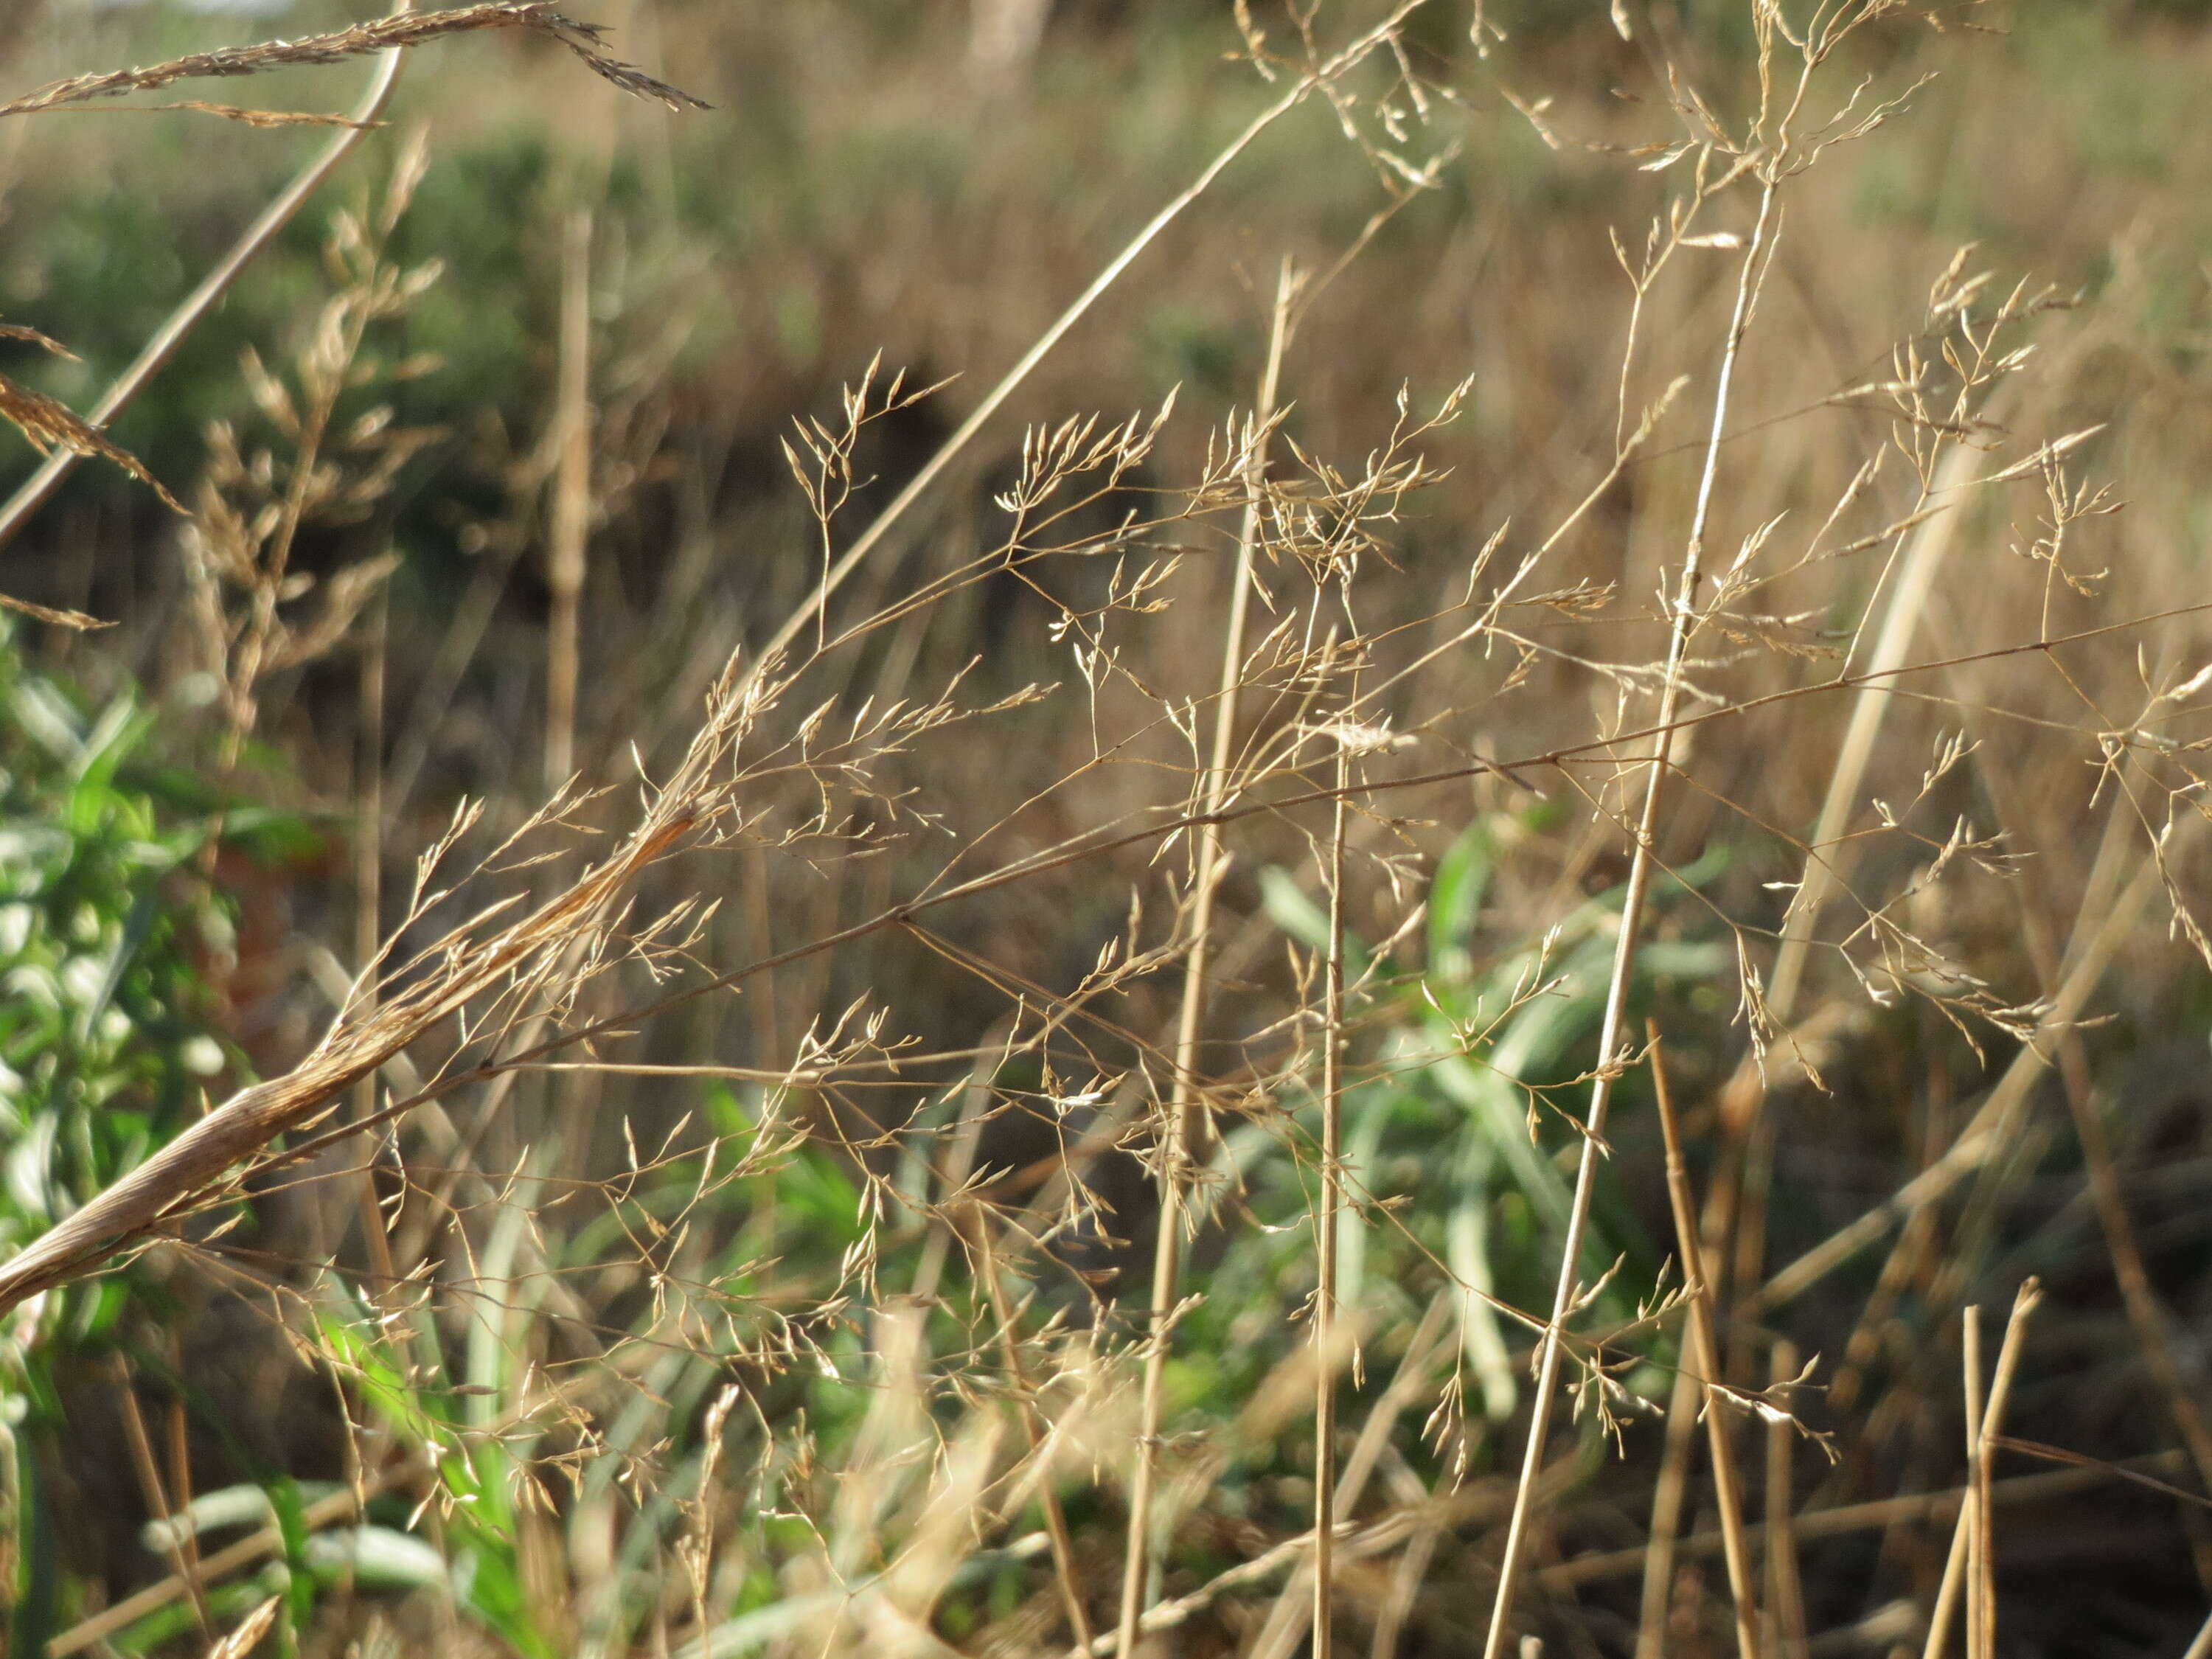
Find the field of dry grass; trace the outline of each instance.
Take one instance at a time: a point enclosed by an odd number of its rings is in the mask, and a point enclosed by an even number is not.
[[[1596,1656],[2212,1654],[2212,1479],[2207,842],[2212,155],[2197,135],[2212,39],[2202,7],[1791,0],[745,4],[295,6],[279,18],[46,2],[0,19],[0,415],[57,459],[10,463],[0,710],[0,1593],[21,1654]]]

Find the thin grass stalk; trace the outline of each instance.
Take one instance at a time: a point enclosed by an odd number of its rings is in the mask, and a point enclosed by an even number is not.
[[[1898,698],[1892,678],[1905,664],[1927,609],[1933,582],[1955,543],[1960,513],[1956,504],[1915,524],[1899,565],[1876,641],[1864,672],[1877,677],[1876,684],[1858,696],[1829,780],[1801,886],[1784,917],[1767,994],[1768,1007],[1778,1025],[1787,1024],[1801,992],[1818,916],[1829,896],[1846,881],[1857,848],[1845,833],[1860,805],[1859,794],[1885,718]],[[1979,451],[1957,442],[1947,453],[1929,487],[1916,502],[1912,517],[1970,484]]]
[[[1688,1482],[1689,1460],[1695,1437],[1701,1389],[1689,1366],[1678,1367],[1669,1394],[1658,1475],[1655,1483],[1651,1517],[1647,1533],[1635,1659],[1662,1659],[1667,1645],[1667,1624],[1672,1601],[1677,1543]]]
[[[1929,1628],[1922,1659],[1942,1659],[1959,1599],[1966,1598],[1968,1659],[1984,1659],[1993,1647],[1995,1606],[1988,1540],[1995,1488],[1989,1474],[1990,1458],[2001,1432],[2004,1410],[2017,1368],[2027,1321],[2042,1296],[2039,1282],[2031,1277],[2021,1285],[2011,1312],[1985,1407],[1982,1401],[1978,1307],[1965,1310],[1963,1338],[1969,1469],[1960,1510]]]
[[[1267,355],[1251,421],[1245,480],[1249,496],[1242,521],[1216,702],[1210,757],[1197,793],[1209,821],[1198,832],[1191,899],[1190,937],[1180,1006],[1165,1141],[1162,1149],[1151,1311],[1119,1621],[1119,1653],[1133,1656],[1145,1608],[1152,1598],[1152,1528],[1170,1327],[1179,1284],[1189,1163],[1200,1101],[1196,1083],[1199,1046],[1203,1029],[1214,903],[1224,859],[1224,831],[1218,818],[1228,798],[1255,562],[1259,539],[1268,444],[1299,277],[1286,259],[1279,275]]]
[[[131,1463],[149,1511],[163,1528],[167,1550],[176,1575],[185,1582],[202,1638],[212,1637],[214,1627],[212,1614],[197,1559],[196,1534],[189,1527],[174,1525],[167,1488],[159,1472],[137,1395],[129,1361],[121,1352],[112,1355],[112,1372]]]
[[[102,1646],[109,1638],[191,1592],[193,1583],[184,1576],[173,1575],[126,1597],[55,1636],[46,1645],[47,1659],[66,1659],[69,1655]],[[238,1569],[283,1552],[288,1546],[281,1528],[272,1524],[204,1557],[199,1563],[199,1583],[216,1585]],[[369,1478],[358,1492],[351,1486],[307,1505],[301,1514],[301,1524],[310,1535],[323,1527],[351,1519],[368,1500],[398,1485],[404,1470],[398,1467]]]
[[[1808,1633],[1794,1528],[1792,1466],[1796,1446],[1796,1427],[1788,1420],[1769,1419],[1766,1431],[1765,1525],[1766,1606],[1772,1629],[1772,1646],[1783,1659],[1804,1659]],[[1776,1341],[1771,1356],[1770,1379],[1775,1385],[1787,1384],[1799,1376],[1799,1353],[1795,1345],[1785,1339]]]
[[[1656,1024],[1647,1024],[1648,1054],[1664,1145],[1667,1182],[1685,1279],[1693,1360],[1703,1377],[1704,1416],[1708,1433],[1740,1659],[1760,1659],[1759,1617],[1744,1534],[1741,1488],[1723,1399],[1717,1383],[1721,1350],[1715,1333],[1711,1291],[1704,1278],[1703,1254],[1696,1227],[1696,1210]]]
[[[176,307],[85,418],[95,430],[107,427],[166,364],[195,327],[220,301],[247,265],[273,240],[374,125],[392,94],[405,55],[404,50],[394,46],[380,55],[365,93],[343,125],[247,228],[222,260]],[[0,548],[9,543],[51,496],[81,457],[66,446],[58,446],[0,508]],[[395,0],[389,14],[394,16],[414,10],[414,0]]]
[[[1799,1512],[1793,1519],[1792,1532],[1801,1542],[1882,1529],[1907,1522],[1954,1517],[1966,1493],[1962,1486]],[[2088,1490],[2134,1471],[2187,1474],[2187,1456],[2174,1449],[2133,1459],[1992,1481],[1992,1501],[2043,1501]],[[1566,1595],[1583,1586],[1633,1574],[1643,1565],[1646,1552],[1641,1546],[1593,1553],[1540,1569],[1532,1576],[1549,1594]],[[1685,1534],[1677,1546],[1683,1555],[1719,1554],[1724,1541],[1717,1529]],[[1767,1535],[1763,1523],[1753,1530],[1753,1541],[1764,1544]]]
[[[1669,1395],[1659,1470],[1654,1488],[1651,1517],[1648,1528],[1635,1659],[1662,1659],[1666,1648],[1677,1551],[1701,1395],[1698,1379],[1688,1367],[1678,1367]],[[1730,1170],[1731,1143],[1723,1143],[1722,1164],[1706,1196],[1699,1226],[1701,1255],[1708,1261],[1718,1258],[1734,1221],[1734,1176]]]
[[[1982,1624],[1984,1608],[1978,1589],[1985,1569],[1987,1525],[1987,1491],[1980,1477],[1984,1409],[1980,1307],[1970,1304],[1965,1310],[1962,1336],[1963,1378],[1967,1455],[1967,1494],[1960,1514],[1965,1539],[1966,1633],[1969,1659],[1979,1659],[1984,1647]]]
[[[172,1393],[166,1415],[168,1463],[167,1491],[178,1509],[189,1513],[194,1498],[190,1462],[189,1424],[185,1401],[180,1391]],[[197,1529],[186,1528],[180,1541],[185,1570],[198,1587],[201,1581],[201,1540]],[[171,1333],[171,1368],[173,1375],[182,1376],[181,1345],[173,1327]]]
[[[547,646],[546,726],[544,754],[544,785],[550,793],[567,784],[574,769],[575,711],[579,671],[580,597],[586,577],[591,491],[590,330],[589,288],[592,213],[580,204],[566,215],[563,229],[562,281],[555,418],[559,438],[546,568],[550,600]]]
[[[1055,1581],[1073,1638],[1079,1649],[1088,1650],[1094,1639],[1074,1557],[1073,1541],[1046,1458],[1048,1436],[1036,1403],[1035,1392],[1015,1330],[1015,1311],[1003,1282],[994,1249],[990,1215],[979,1208],[975,1230],[981,1274],[1000,1329],[1000,1346],[1032,1458],[1039,1461],[1038,1492],[1052,1554]]]
[[[390,589],[380,586],[363,642],[358,690],[359,732],[356,747],[356,829],[353,859],[356,984],[364,1013],[373,1013],[379,992],[374,969],[382,945],[382,869],[384,853],[383,762]],[[398,1283],[385,1218],[376,1193],[374,1157],[363,1161],[357,1184],[363,1241],[378,1281],[369,1292],[373,1302],[397,1291]],[[372,1073],[354,1085],[353,1110],[356,1120],[365,1121],[376,1112],[378,1079]]]
[[[1978,451],[1954,442],[1914,505],[1915,524],[1903,549],[1867,672],[1875,677],[1875,685],[1856,698],[1809,845],[1801,884],[1784,917],[1765,999],[1768,1018],[1785,1031],[1795,1016],[1820,915],[1829,897],[1846,883],[1858,849],[1846,833],[1886,716],[1898,697],[1892,678],[1905,665],[1936,575],[1955,542],[1960,514],[1957,505],[1921,519],[1936,501],[1969,486]],[[1767,1083],[1761,1054],[1747,1055],[1721,1099],[1722,1157],[1711,1200],[1735,1236],[1735,1267],[1729,1293],[1733,1301],[1757,1285],[1764,1267],[1765,1202],[1771,1182],[1775,1129],[1767,1112]]]
[[[2039,1281],[2032,1277],[2021,1284],[2009,1316],[1987,1404],[1982,1413],[1973,1474],[1978,1565],[1977,1589],[1980,1614],[1978,1621],[1981,1644],[1974,1659],[1994,1659],[1997,1610],[1994,1583],[1993,1508],[1990,1470],[1996,1441],[2000,1435],[2010,1389],[2019,1365],[2028,1319],[2042,1297]]]
[[[1322,1170],[1320,1212],[1316,1222],[1317,1274],[1313,1339],[1316,1356],[1316,1389],[1312,1640],[1313,1659],[1331,1659],[1333,1650],[1334,1529],[1336,1503],[1335,1480],[1336,1379],[1334,1358],[1334,1328],[1338,1282],[1338,1218],[1342,1210],[1342,1061],[1345,1041],[1344,894],[1349,755],[1340,738],[1329,858],[1329,921],[1325,975],[1322,1093]]]
[[[1504,1651],[1558,1383],[1563,1328],[1578,1293],[1580,1261],[1626,1016],[1626,1003],[1654,866],[1654,852],[1666,776],[1670,769],[1687,646],[1697,623],[1695,604],[1702,583],[1704,545],[1737,360],[1767,251],[1779,178],[1770,175],[1762,188],[1758,216],[1741,265],[1729,328],[1723,348],[1710,434],[1672,622],[1654,751],[1646,770],[1645,790],[1599,1039],[1599,1066],[1592,1090],[1551,1318],[1542,1338],[1528,1441],[1516,1494],[1483,1659],[1498,1659]]]
[[[787,618],[756,657],[761,665],[779,658],[818,617],[830,598],[933,486],[1011,396],[1103,295],[1164,230],[1213,185],[1225,169],[1269,127],[1313,94],[1342,76],[1395,37],[1402,22],[1427,0],[1401,0],[1382,21],[1292,84],[1210,161],[1189,186],[1163,207],[1103,269],[1013,366],[847,551],[827,569],[813,593]]]

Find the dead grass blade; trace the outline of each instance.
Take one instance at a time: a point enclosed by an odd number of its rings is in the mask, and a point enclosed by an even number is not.
[[[283,1599],[280,1596],[270,1596],[260,1603],[236,1627],[210,1648],[207,1659],[244,1659],[263,1638],[274,1625]]]
[[[710,718],[679,781],[665,790],[621,848],[538,910],[496,932],[484,931],[501,912],[495,906],[479,927],[465,927],[443,942],[423,981],[403,988],[358,1017],[343,1014],[306,1060],[287,1074],[242,1091],[0,1266],[0,1314],[44,1290],[78,1276],[126,1244],[161,1231],[167,1219],[219,1184],[227,1171],[263,1150],[278,1135],[322,1119],[350,1089],[466,1005],[511,980],[541,981],[559,972],[561,958],[591,934],[641,872],[671,849],[707,813],[708,778],[733,732],[743,704],[725,702]]]
[[[269,129],[299,126],[323,126],[356,128],[374,127],[380,123],[357,121],[349,117],[331,112],[268,110],[189,100],[169,103],[114,107],[64,106],[52,112],[124,114],[167,112],[195,112],[210,114],[249,126]]]
[[[188,510],[129,452],[112,442],[96,428],[58,400],[0,375],[0,416],[16,427],[43,457],[61,447],[78,456],[105,459],[153,489],[164,504],[180,515]]]
[[[95,630],[114,626],[113,621],[100,618],[77,611],[45,606],[0,592],[0,606],[50,624],[80,630]]]
[[[609,55],[599,43],[605,27],[576,22],[542,0],[498,0],[489,3],[434,12],[398,13],[331,33],[213,50],[151,65],[70,77],[0,106],[0,117],[40,112],[162,87],[186,79],[240,76],[287,66],[328,64],[394,48],[410,48],[453,34],[492,28],[523,28],[558,40],[599,76],[623,90],[674,109],[709,107],[704,102]]]
[[[1204,1109],[1195,1069],[1206,1008],[1213,910],[1224,858],[1224,827],[1211,822],[1198,837],[1174,1064],[1159,1174],[1161,1204],[1156,1224],[1150,1344],[1146,1351],[1141,1398],[1142,1421],[1131,1490],[1129,1525],[1118,1627],[1122,1653],[1133,1653],[1146,1601],[1170,1330],[1180,1276],[1192,1142]],[[1243,521],[1225,631],[1210,757],[1194,802],[1207,815],[1218,815],[1229,798],[1231,763],[1244,671],[1245,640],[1267,453],[1292,309],[1300,280],[1286,260],[1280,273],[1267,361],[1250,423],[1246,483],[1250,495]]]

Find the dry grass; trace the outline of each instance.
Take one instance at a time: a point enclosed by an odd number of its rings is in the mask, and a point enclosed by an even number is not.
[[[125,1573],[77,1565],[75,1626],[50,1651],[126,1638],[243,1654],[281,1620],[314,1652],[1934,1654],[2090,1650],[2072,1620],[2115,1617],[2100,1529],[2150,1563],[2128,1591],[2142,1642],[2176,1647],[2198,1621],[2203,1231],[2160,1164],[2199,1170],[2206,610],[2185,584],[2201,513],[2168,475],[2199,430],[2204,386],[2147,319],[2203,289],[2127,247],[2094,302],[1931,234],[1869,232],[1856,204],[1935,151],[1970,175],[1970,117],[2025,121],[2023,47],[1947,32],[1881,0],[1751,0],[1739,36],[1617,7],[1591,28],[1462,45],[1419,3],[1283,13],[1238,6],[1232,93],[1209,90],[1150,170],[969,135],[979,256],[929,203],[824,201],[796,270],[889,290],[912,376],[867,368],[787,438],[740,437],[744,393],[703,380],[606,173],[580,165],[559,204],[557,386],[540,430],[479,451],[503,501],[472,525],[459,602],[435,614],[396,582],[395,494],[438,435],[392,415],[431,270],[398,253],[422,162],[333,222],[331,292],[282,372],[250,362],[176,544],[189,613],[133,613],[98,640],[214,689],[216,764],[240,780],[257,741],[293,756],[298,789],[361,814],[351,883],[288,941],[248,1085],[0,1267],[14,1351],[59,1343],[68,1288],[117,1269],[272,1358],[269,1401],[308,1385],[343,1484],[285,1523],[202,1547],[190,1500],[249,1483],[220,1449],[185,1446],[161,1469],[143,1364],[118,1383],[163,1553]],[[549,33],[624,90],[706,108],[618,63],[597,33],[534,3],[396,15],[339,32],[80,77],[0,107],[56,108],[492,27]],[[1247,284],[1233,372],[1171,392],[1133,384],[1176,270],[1280,269]],[[809,52],[757,19],[726,26],[787,54],[798,131],[944,100],[953,47],[888,35],[881,100],[809,102]],[[33,434],[130,464],[91,422],[6,388]],[[994,57],[983,105],[1032,131],[1053,119]],[[759,324],[708,348],[781,390]],[[1097,213],[1098,258],[1076,270],[1046,225]],[[373,1580],[364,1550],[402,1538],[411,1589]],[[2122,385],[2199,413],[2142,431]],[[1977,1304],[2013,1300],[1992,1372]],[[974,397],[929,373],[1012,363]],[[542,623],[507,590],[542,559]],[[243,1577],[281,1550],[302,1591]]]

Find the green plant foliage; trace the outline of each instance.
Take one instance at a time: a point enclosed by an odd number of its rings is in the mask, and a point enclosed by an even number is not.
[[[1480,822],[1464,832],[1437,866],[1428,908],[1425,963],[1420,967],[1347,939],[1346,978],[1370,989],[1354,1041],[1374,1054],[1370,1075],[1345,1097],[1345,1178],[1359,1202],[1338,1219],[1341,1301],[1383,1328],[1414,1322],[1446,1276],[1524,1308],[1548,1305],[1579,1145],[1569,1122],[1601,1013],[1623,897],[1618,888],[1589,899],[1544,936],[1483,953],[1480,923],[1506,823]],[[1246,1396],[1297,1334],[1279,1317],[1311,1293],[1312,1131],[1318,1106],[1307,1106],[1292,1136],[1260,1122],[1230,1131],[1227,1148],[1259,1227],[1244,1228],[1209,1275],[1206,1301],[1189,1316],[1194,1335],[1178,1360],[1180,1399],[1214,1409]],[[1593,1304],[1593,1324],[1628,1322],[1656,1280],[1663,1258],[1607,1180],[1599,1189],[1582,1261],[1585,1285],[1604,1285]],[[1459,1297],[1462,1351],[1483,1416],[1501,1421],[1514,1411],[1519,1386],[1498,1315],[1478,1296]],[[1632,988],[1632,1006],[1671,981],[1708,978],[1728,969],[1724,946],[1659,937],[1644,943]],[[1262,872],[1263,902],[1277,926],[1306,949],[1326,945],[1327,918],[1287,871]],[[1661,886],[1654,908],[1720,874],[1726,855],[1716,852]]]
[[[94,707],[59,680],[27,668],[7,636],[0,634],[0,1253],[17,1250],[167,1141],[197,1115],[204,1091],[238,1063],[215,1030],[207,968],[233,947],[230,916],[199,866],[218,832],[271,849],[307,833],[297,822],[254,810],[225,813],[222,798],[193,773],[160,758],[162,716],[128,691]],[[161,1295],[143,1276],[125,1272],[50,1293],[27,1304],[0,1328],[0,1420],[13,1437],[0,1543],[11,1557],[13,1651],[36,1652],[56,1613],[58,1593],[38,1465],[40,1444],[59,1426],[55,1367],[68,1356],[98,1352],[120,1340],[133,1310],[160,1318]]]

